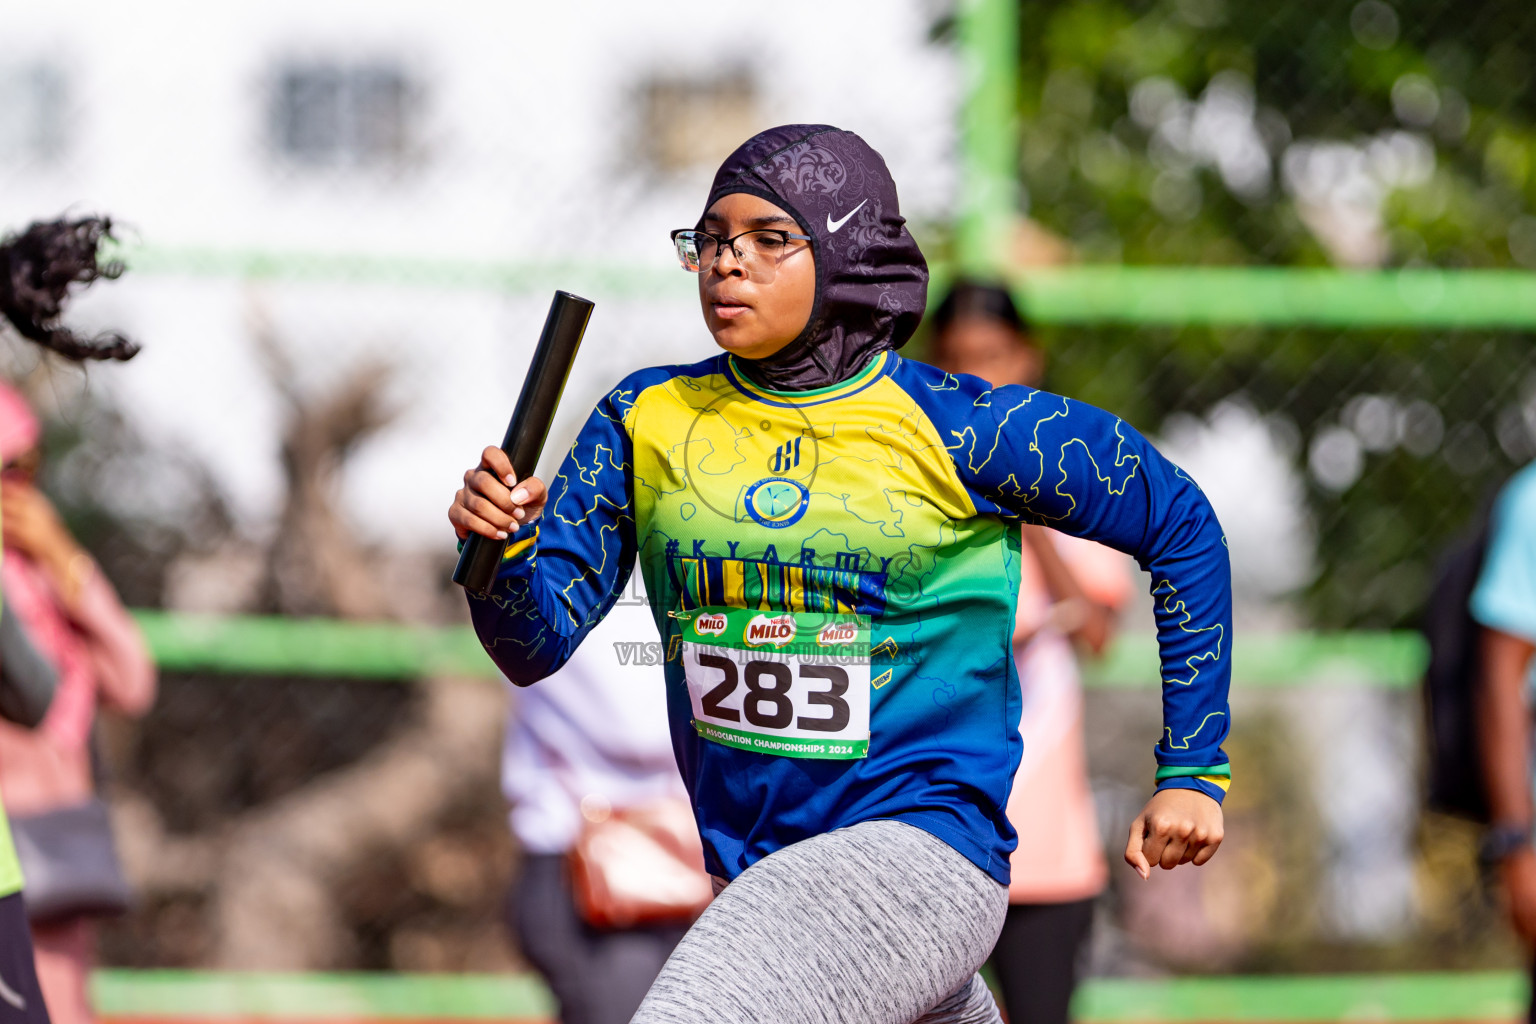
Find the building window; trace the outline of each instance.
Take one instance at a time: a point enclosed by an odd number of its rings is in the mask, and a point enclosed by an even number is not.
[[[317,167],[356,168],[399,167],[415,157],[420,91],[414,80],[400,67],[386,63],[342,63],[316,62],[285,64],[271,80],[270,127],[272,149],[281,159]]]
[[[54,161],[63,156],[66,140],[66,88],[63,71],[49,62],[0,65],[0,158],[9,162]]]
[[[651,173],[663,176],[685,175],[704,169],[713,170],[723,158],[762,127],[756,88],[750,79],[740,74],[710,77],[657,77],[643,84],[638,94],[641,108],[639,148]]]

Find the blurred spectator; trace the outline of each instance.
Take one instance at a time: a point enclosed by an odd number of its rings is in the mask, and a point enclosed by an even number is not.
[[[1117,612],[1128,598],[1132,581],[1124,554],[1038,526],[1024,526],[1020,564],[1021,588],[1013,646],[1022,693],[1021,733],[1024,752],[1007,807],[1011,822],[1052,822],[1052,828],[1020,830],[1019,844],[1011,859],[1010,907],[992,959],[1011,1024],[1065,1022],[1092,919],[1093,903],[1108,881],[1108,872],[1088,781],[1082,719],[1083,703],[1073,642],[1098,655],[1110,641]],[[999,287],[960,281],[936,310],[933,321],[933,362],[949,372],[974,374],[997,385],[1039,386],[1045,359],[1007,292]]]
[[[86,985],[95,947],[95,926],[88,908],[111,910],[113,877],[102,878],[71,857],[70,863],[47,864],[61,840],[74,849],[86,842],[93,863],[105,861],[109,877],[116,869],[105,811],[95,793],[92,734],[98,704],[135,717],[148,710],[156,691],[155,673],[144,640],[110,584],[62,524],[53,507],[33,483],[39,463],[39,423],[21,394],[0,384],[0,492],[4,553],[0,566],[5,615],[14,617],[31,643],[57,673],[57,688],[47,714],[35,730],[0,721],[0,790],[11,819],[28,884],[27,899],[41,990],[55,1024],[85,1024],[92,1019]]]
[[[1536,646],[1536,466],[1534,462],[1515,475],[1501,492],[1494,508],[1486,553],[1469,608],[1482,630],[1480,653],[1482,685],[1478,718],[1491,824],[1484,843],[1484,860],[1498,863],[1507,893],[1512,924],[1528,948],[1536,948],[1536,851],[1533,847],[1533,807],[1530,750],[1532,661]],[[1532,1002],[1531,1019],[1536,1022],[1536,1002]]]
[[[623,1024],[631,1018],[657,974],[691,922],[690,918],[620,928],[602,927],[587,920],[571,884],[570,855],[586,830],[626,811],[678,807],[695,842],[696,830],[671,745],[664,680],[659,658],[649,658],[642,652],[660,645],[638,573],[633,574],[629,588],[561,670],[531,688],[515,690],[503,756],[503,790],[512,807],[510,824],[524,851],[522,874],[509,897],[509,924],[526,958],[540,972],[560,1003],[560,1024]],[[699,852],[698,875],[708,894]],[[627,644],[629,657],[617,654]]]

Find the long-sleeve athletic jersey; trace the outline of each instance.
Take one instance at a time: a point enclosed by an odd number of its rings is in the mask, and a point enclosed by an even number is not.
[[[1231,773],[1221,746],[1229,725],[1231,574],[1224,537],[1206,498],[1190,478],[1123,421],[1091,406],[1041,391],[951,375],[886,350],[842,384],[814,391],[770,392],[744,379],[728,356],[636,372],[599,402],[553,481],[542,519],[514,535],[490,598],[470,600],[475,627],[490,656],[515,683],[530,684],[559,668],[622,591],[637,556],[652,602],[660,645],[632,644],[619,658],[653,655],[664,663],[673,746],[693,802],[710,872],[732,879],[752,863],[798,840],[866,820],[891,818],[928,830],[1005,885],[1016,836],[1003,810],[1020,756],[1020,691],[1010,646],[1019,584],[1020,523],[1042,524],[1131,553],[1151,576],[1162,661],[1164,732],[1155,749],[1158,787],[1193,788],[1221,801]]]

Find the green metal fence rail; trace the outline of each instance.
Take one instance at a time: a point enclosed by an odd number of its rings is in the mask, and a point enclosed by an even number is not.
[[[206,616],[140,609],[134,613],[162,670],[404,680],[436,675],[455,675],[491,679],[500,677],[468,626],[436,627],[320,619],[293,619],[259,616]],[[1234,650],[1234,680],[1239,687],[1355,683],[1398,688],[1416,685],[1426,659],[1423,642],[1416,633],[1360,632],[1331,634],[1297,633],[1266,635],[1245,634]],[[1101,687],[1158,686],[1160,679],[1155,641],[1150,637],[1133,637],[1120,640],[1107,657],[1087,668],[1088,685]]]
[[[547,1021],[553,1016],[553,1002],[537,979],[523,975],[287,974],[114,969],[97,971],[92,991],[99,1014],[113,1020],[284,1020]],[[1089,979],[1079,992],[1074,1008],[1079,1024],[1213,1024],[1217,1022],[1289,1024],[1350,1020],[1506,1024],[1522,1015],[1527,981],[1516,973],[1470,972],[1458,973],[1146,979]]]
[[[366,1020],[467,1020],[544,1021],[554,1017],[555,1005],[545,986],[533,975],[452,975],[361,973],[297,973],[106,969],[94,972],[91,997],[100,1016],[117,1019]]]
[[[1536,273],[1516,270],[1447,270],[1423,269],[1372,271],[1266,267],[1164,267],[1107,265],[1058,268],[1018,274],[1015,284],[1032,318],[1052,323],[1119,323],[1145,325],[1379,327],[1536,329]]]
[[[264,616],[207,616],[138,609],[134,614],[145,634],[158,665],[164,670],[332,677],[384,680],[407,680],[436,675],[457,675],[495,679],[498,673],[469,627],[435,627],[320,619],[298,619]]]
[[[1469,972],[1366,975],[1184,978],[1165,980],[1093,979],[1085,983],[1074,1005],[1080,1024],[1152,1024],[1203,1024],[1257,1022],[1294,1024],[1330,1021],[1433,1022],[1498,1022],[1506,1024],[1523,1017],[1526,981],[1517,974]]]
[[[1265,635],[1243,632],[1233,647],[1233,688],[1358,684],[1392,688],[1417,687],[1427,660],[1427,648],[1420,634],[1409,632],[1345,632],[1328,634],[1304,632]],[[1158,687],[1161,681],[1157,647],[1154,637],[1142,636],[1118,639],[1105,658],[1084,665],[1085,683],[1092,688]]]
[[[1380,327],[1536,329],[1536,273],[1514,270],[1450,270],[1420,269],[1372,271],[1269,267],[1182,267],[1079,265],[1017,272],[1013,282],[1032,318],[1042,323],[1117,323],[1151,325]],[[543,294],[555,287],[577,287],[616,297],[645,298],[685,289],[689,283],[670,270],[617,265],[437,260],[379,254],[178,249],[143,246],[121,251],[133,273],[250,280],[279,280],[436,289],[471,289],[513,294]],[[947,267],[934,267],[936,283],[945,279]]]
[[[133,274],[264,281],[295,281],[426,289],[477,290],[516,294],[542,294],[555,287],[578,286],[598,293],[626,297],[650,297],[671,287],[691,296],[692,284],[668,263],[653,267],[608,264],[592,260],[570,263],[548,260],[534,262],[424,258],[419,256],[387,253],[236,249],[199,246],[124,245],[113,252]]]
[[[956,255],[962,271],[983,276],[1002,265],[1018,202],[1016,86],[1018,66],[1019,6],[1011,0],[963,0],[957,14],[958,53],[966,95],[960,111],[961,205],[956,226]]]

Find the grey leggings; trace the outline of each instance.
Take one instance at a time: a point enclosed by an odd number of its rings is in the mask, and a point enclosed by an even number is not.
[[[948,845],[922,830],[893,820],[866,822],[796,843],[756,863],[724,889],[678,945],[638,1010],[631,1024],[976,1024],[1001,1024],[996,1004],[976,972],[991,951],[1007,910],[1007,890]]]

